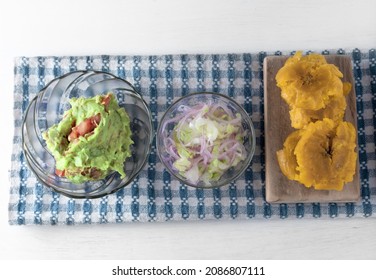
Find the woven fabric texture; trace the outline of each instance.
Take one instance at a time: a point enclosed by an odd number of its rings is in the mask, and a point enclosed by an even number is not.
[[[227,54],[200,54],[145,56],[101,55],[89,56],[41,57],[19,57],[15,59],[14,79],[14,130],[10,177],[9,223],[21,225],[36,224],[50,225],[69,224],[121,223],[135,221],[157,221],[243,219],[255,220],[259,219],[282,219],[311,218],[315,219],[357,217],[373,217],[376,206],[376,160],[375,156],[376,98],[376,49],[323,50],[323,54],[339,54],[352,56],[358,115],[358,132],[361,190],[361,200],[357,203],[324,203],[270,204],[265,201],[264,113],[263,84],[263,58],[268,55],[290,55],[291,52]],[[163,167],[156,154],[155,141],[146,165],[138,177],[129,185],[115,193],[98,199],[72,199],[59,194],[39,183],[26,164],[22,149],[21,127],[24,113],[30,100],[51,80],[62,75],[77,70],[97,70],[109,72],[127,80],[141,93],[151,109],[154,129],[158,127],[158,122],[168,106],[180,96],[199,91],[207,91],[220,92],[228,95],[240,103],[250,115],[254,123],[256,135],[256,151],[251,164],[241,177],[227,186],[215,189],[196,189],[183,185],[169,174]]]

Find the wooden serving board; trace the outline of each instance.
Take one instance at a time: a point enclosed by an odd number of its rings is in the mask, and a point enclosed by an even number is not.
[[[325,202],[355,202],[359,200],[360,196],[359,167],[359,161],[357,161],[357,166],[355,175],[353,181],[345,185],[342,191],[315,190],[314,188],[307,188],[303,185],[295,181],[287,179],[282,173],[277,160],[276,152],[283,148],[283,144],[288,135],[296,129],[291,127],[289,112],[289,108],[286,102],[282,99],[280,89],[277,87],[275,78],[278,71],[284,64],[288,57],[284,56],[269,56],[264,59],[264,87],[265,101],[264,105],[265,119],[265,140],[266,170],[266,201],[273,203]],[[339,55],[327,55],[325,57],[328,63],[335,64],[344,75],[343,81],[352,83],[352,88],[347,97],[347,108],[345,114],[344,120],[352,123],[357,128],[356,100],[352,70],[351,59],[349,56]]]

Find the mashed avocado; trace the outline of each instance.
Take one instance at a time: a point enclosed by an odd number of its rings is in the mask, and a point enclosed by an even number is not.
[[[124,171],[124,161],[131,156],[130,146],[134,143],[131,139],[130,120],[128,115],[123,108],[120,108],[112,93],[105,95],[96,96],[92,98],[73,98],[70,100],[71,108],[65,114],[61,122],[49,128],[43,135],[46,142],[47,148],[54,157],[56,161],[56,174],[67,178],[74,183],[81,183],[92,180],[98,180],[103,178],[111,172],[116,170],[123,179],[126,175]]]

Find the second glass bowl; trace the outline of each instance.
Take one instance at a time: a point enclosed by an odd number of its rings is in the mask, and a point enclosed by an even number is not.
[[[189,94],[180,98],[170,106],[162,117],[158,127],[157,136],[157,151],[160,159],[168,171],[183,183],[193,187],[204,188],[212,188],[224,186],[239,177],[250,164],[255,150],[255,135],[253,123],[247,113],[234,99],[218,93],[208,92],[198,92]],[[210,118],[201,117],[206,111],[204,110],[213,110]],[[242,160],[236,159],[235,153],[242,154]],[[235,123],[239,131],[233,132]]]

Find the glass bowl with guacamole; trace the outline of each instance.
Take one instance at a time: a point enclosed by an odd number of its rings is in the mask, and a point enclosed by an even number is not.
[[[129,82],[106,72],[92,71],[75,71],[67,74],[51,81],[30,103],[25,115],[22,128],[23,150],[29,167],[41,182],[55,191],[74,198],[97,198],[117,191],[130,183],[142,169],[146,162],[150,149],[153,135],[150,110],[142,97]]]

